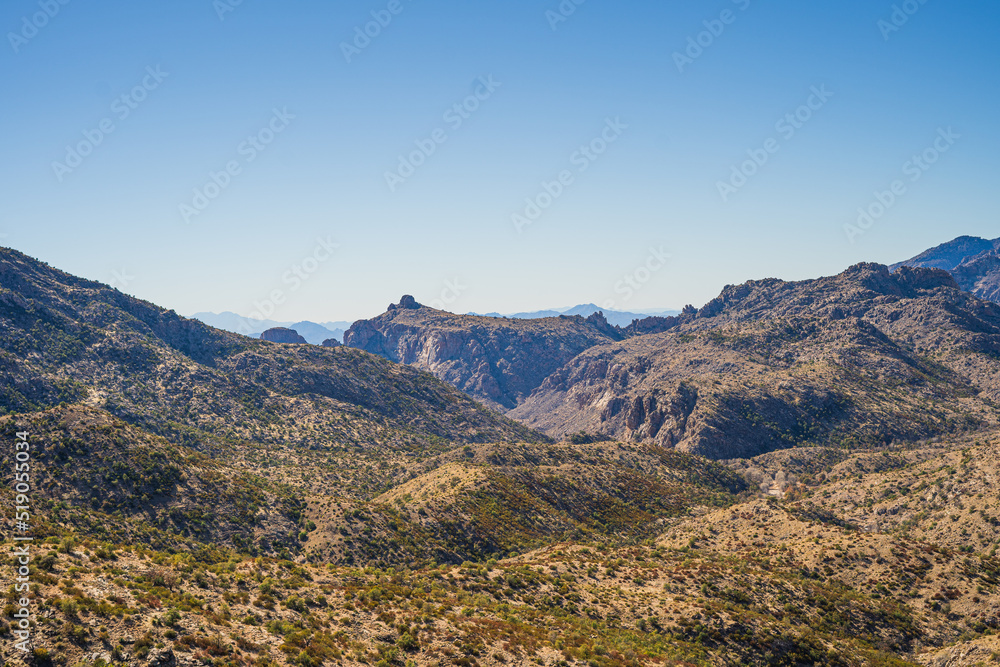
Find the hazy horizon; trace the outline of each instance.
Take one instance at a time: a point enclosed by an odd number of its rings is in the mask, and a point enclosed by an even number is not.
[[[199,319],[207,315],[222,318],[231,315],[238,317],[249,322],[276,323],[285,326],[290,326],[300,322],[309,322],[322,325],[349,325],[361,319],[369,319],[384,312],[384,308],[361,318],[350,320],[339,319],[333,320],[320,320],[308,318],[301,318],[297,320],[276,320],[272,318],[258,317],[259,313],[242,314],[227,310],[221,311],[201,311],[193,313],[179,313],[184,317]],[[500,313],[495,311],[481,312],[471,311],[456,313],[473,315],[510,317],[525,314],[550,311],[564,313],[580,306],[597,304],[579,304],[572,306],[566,306],[554,308],[545,308],[532,311],[515,311]],[[612,311],[608,308],[608,312],[623,312],[641,315],[657,315],[669,312],[681,312],[676,308],[664,308],[660,309],[643,309],[635,311]],[[442,304],[425,304],[420,305],[435,307]]]
[[[0,8],[6,42],[0,75],[12,95],[3,143],[1,242],[56,266],[182,313],[234,311],[288,322],[370,318],[403,294],[459,312],[520,312],[579,302],[628,311],[701,306],[727,285],[767,277],[795,280],[834,274],[860,261],[897,262],[963,234],[993,238],[997,235],[996,168],[1000,7],[993,3],[860,2],[778,6],[747,0],[696,3],[509,2],[502,5],[378,0],[347,7],[306,0],[289,7],[222,0],[88,4],[57,0],[15,1]]]

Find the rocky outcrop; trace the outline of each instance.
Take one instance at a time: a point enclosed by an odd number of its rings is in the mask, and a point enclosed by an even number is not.
[[[653,333],[660,333],[671,329],[680,324],[683,318],[676,316],[668,316],[666,317],[656,316],[633,320],[629,325],[619,330],[620,335],[625,338],[639,335],[643,335]]]
[[[924,267],[941,269],[950,273],[962,289],[988,300],[1000,303],[1000,239],[991,240],[975,237],[964,236],[928,250],[913,258],[890,267],[893,272],[903,267]]]
[[[403,295],[399,304],[390,304],[387,308],[388,311],[392,311],[397,309],[408,310],[416,310],[420,308],[421,304],[417,303],[413,296],[409,295]]]
[[[282,327],[275,327],[265,331],[260,335],[260,339],[276,343],[299,344],[305,344],[308,342],[294,330]]]
[[[322,347],[338,347],[342,344],[338,340],[331,338],[332,339],[327,339],[322,342]]]
[[[983,298],[996,302],[1000,302],[1000,253],[995,250],[968,259],[951,271],[956,280],[963,288]]]
[[[453,314],[422,306],[409,296],[404,296],[398,304],[390,305],[386,313],[374,319],[358,321],[344,335],[344,345],[380,355],[394,362],[406,364],[425,370],[454,385],[469,395],[496,408],[509,409],[520,403],[552,372],[588,348],[620,339],[619,331],[607,323],[602,314],[596,313],[587,318],[566,316],[527,320]]]
[[[746,457],[799,445],[873,446],[977,428],[997,422],[992,402],[1000,400],[1000,307],[962,292],[953,277],[944,270],[902,267],[893,274],[883,265],[860,264],[835,277],[793,283],[770,279],[728,287],[702,309],[687,309],[666,332],[631,337],[590,348],[553,373],[509,415],[556,438],[583,431],[654,444],[721,459]]]
[[[176,658],[172,650],[165,648],[163,649],[155,649],[149,654],[147,663],[148,667],[174,667],[178,664]]]

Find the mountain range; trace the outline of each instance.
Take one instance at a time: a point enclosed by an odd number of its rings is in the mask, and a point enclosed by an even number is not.
[[[1000,308],[966,293],[945,270],[903,267],[892,273],[883,265],[861,264],[833,277],[792,283],[772,279],[731,286],[701,309],[688,308],[677,317],[649,318],[626,329],[611,326],[600,315],[517,320],[451,314],[422,306],[408,296],[377,319],[356,322],[345,335],[345,344],[425,370],[528,425],[558,439],[583,432],[602,437],[652,443],[719,459],[753,456],[788,447],[840,444],[872,446],[979,428],[996,422],[994,403],[1000,400]]]
[[[0,434],[9,443],[25,432],[30,444],[32,645],[27,656],[0,642],[4,664],[167,667],[478,666],[799,665],[968,667],[997,661],[1000,625],[1000,305],[976,295],[989,271],[970,284],[962,277],[993,251],[975,239],[936,249],[901,265],[858,264],[834,276],[794,282],[767,278],[727,287],[705,306],[616,325],[599,312],[527,319],[450,314],[404,297],[380,316],[351,324],[340,347],[270,342],[223,330],[65,273],[10,249],[0,249]],[[0,633],[11,641],[18,627],[7,614]],[[14,505],[14,487],[2,486],[0,501]]]
[[[350,326],[351,322],[341,321],[336,321],[317,323],[309,321],[291,322],[280,322],[272,320],[261,320],[246,318],[229,311],[220,313],[206,312],[195,313],[192,318],[219,329],[248,336],[252,338],[259,338],[261,333],[271,328],[286,328],[294,330],[310,344],[321,345],[325,340],[332,339],[342,342],[344,331]]]
[[[486,313],[481,315],[488,317],[515,319],[536,319],[557,317],[561,315],[570,316],[579,315],[586,318],[598,312],[602,313],[610,325],[622,327],[626,327],[634,320],[641,320],[651,316],[659,316],[664,317],[680,314],[678,310],[652,310],[639,313],[601,308],[592,303],[579,305],[569,308],[544,310],[502,314],[496,312]],[[472,316],[478,313],[467,313]]]
[[[644,441],[720,459],[750,457],[778,449],[815,445],[872,446],[976,429],[996,422],[995,404],[1000,400],[1000,307],[964,293],[943,270],[903,268],[892,274],[882,265],[858,265],[837,276],[795,283],[767,279],[727,288],[721,295],[668,330],[591,348],[552,374],[510,415],[551,435],[587,430],[631,441]]]
[[[398,470],[398,465],[469,442],[544,441],[544,437],[485,409],[428,374],[349,348],[275,344],[219,330],[125,295],[109,287],[62,273],[10,249],[0,249],[0,400],[1,413],[27,415],[55,440],[69,444],[64,459],[77,464],[64,472],[75,478],[83,505],[95,510],[111,500],[100,476],[156,475],[168,462],[195,455],[215,458],[220,481],[246,479],[251,488],[280,488],[301,503],[301,492],[288,492],[286,471],[272,476],[274,462],[295,460],[295,476],[328,475],[332,465],[341,479],[353,478],[349,494],[356,497],[379,492],[395,473],[374,474],[375,470]],[[197,505],[180,497],[179,475],[155,484],[142,493],[168,504]],[[226,544],[218,518],[227,508],[201,506],[205,529],[215,542]],[[187,522],[165,508],[152,524],[182,537],[190,535]],[[288,540],[246,541],[264,552],[296,545],[293,529],[282,536]],[[151,452],[143,472],[126,472],[139,463],[124,453],[140,444]],[[257,526],[271,504],[254,503],[246,519]],[[137,506],[130,501],[146,523],[154,509]],[[120,475],[107,469],[112,459],[124,463]],[[260,483],[239,472],[256,469]],[[89,444],[80,431],[97,433]],[[122,454],[100,454],[118,448]]]
[[[344,321],[334,321],[319,323],[310,321],[286,322],[245,318],[231,311],[226,311],[221,313],[207,312],[198,312],[191,317],[216,328],[257,338],[266,330],[274,328],[285,328],[294,330],[310,344],[321,345],[325,340],[334,339],[342,343],[344,332],[351,326],[352,322]],[[487,313],[486,317],[517,319],[537,319],[554,317],[579,315],[586,317],[601,311],[609,323],[616,326],[626,327],[634,320],[640,320],[652,316],[663,316],[678,315],[679,311],[669,310],[638,313],[602,309],[593,304],[583,304],[571,308],[523,312],[503,315],[499,313]]]

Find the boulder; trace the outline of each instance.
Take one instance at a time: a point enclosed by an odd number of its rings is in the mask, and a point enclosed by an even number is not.
[[[176,667],[177,661],[175,656],[172,650],[164,648],[159,650],[153,650],[148,657],[148,667]]]
[[[260,335],[260,339],[276,343],[305,344],[308,342],[301,336],[295,330],[281,327],[276,327],[265,331]]]
[[[412,295],[403,295],[400,300],[399,304],[390,304],[387,309],[388,311],[403,310],[416,310],[421,308],[421,304],[418,303]]]

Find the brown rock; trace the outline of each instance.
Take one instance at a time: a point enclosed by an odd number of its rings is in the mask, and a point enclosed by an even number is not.
[[[295,330],[281,327],[277,327],[266,330],[262,333],[260,339],[276,343],[297,344],[306,344],[307,342],[303,337],[298,334]]]
[[[176,667],[177,661],[175,656],[171,649],[154,650],[148,655],[148,667]]]

